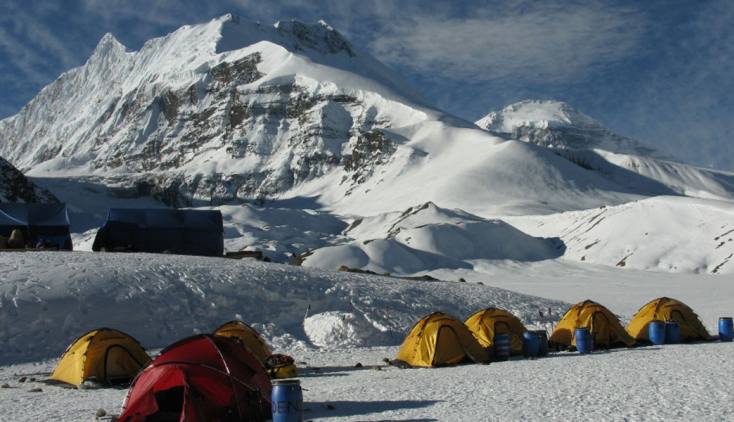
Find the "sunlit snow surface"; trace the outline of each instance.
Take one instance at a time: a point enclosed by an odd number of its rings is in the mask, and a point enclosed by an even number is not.
[[[381,366],[383,357],[393,358],[404,334],[421,315],[440,309],[462,317],[483,306],[503,306],[534,326],[543,326],[547,319],[538,314],[551,306],[556,321],[569,304],[476,284],[478,277],[465,282],[426,282],[315,270],[249,261],[146,254],[60,253],[0,253],[0,264],[5,270],[0,276],[0,348],[5,366],[0,366],[0,383],[12,387],[0,389],[0,416],[7,420],[91,420],[98,408],[118,414],[126,390],[78,390],[18,381],[22,375],[42,379],[54,367],[55,359],[72,339],[87,329],[105,325],[127,330],[150,348],[158,348],[182,336],[208,331],[225,320],[239,317],[260,329],[278,352],[290,353],[301,363],[307,419],[326,420],[644,420],[728,420],[733,416],[729,393],[734,386],[731,375],[734,345],[718,343],[625,349],[585,356],[563,353],[534,361],[517,361],[426,370],[353,368],[356,363]],[[586,296],[604,303],[625,319],[652,296],[670,295],[690,303],[711,330],[716,316],[729,315],[734,307],[734,283],[730,276],[673,275],[549,261],[528,264],[510,263],[496,266],[480,280],[488,284],[547,294],[570,303]],[[468,274],[446,270],[445,279]],[[28,391],[39,386],[43,392]]]

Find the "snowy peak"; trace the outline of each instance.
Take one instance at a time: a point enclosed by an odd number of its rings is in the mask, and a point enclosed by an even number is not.
[[[516,128],[521,127],[549,128],[574,126],[579,127],[602,127],[598,122],[586,115],[576,110],[566,103],[558,101],[540,100],[525,100],[508,106],[498,112],[492,112],[475,123],[481,127],[493,131],[503,133],[512,133]]]
[[[635,140],[615,134],[594,119],[580,112],[564,102],[548,100],[527,100],[512,104],[499,111],[492,112],[476,122],[478,126],[491,132],[515,139],[536,144],[547,147],[565,149],[603,149],[611,152],[644,155],[661,156],[654,149]]]

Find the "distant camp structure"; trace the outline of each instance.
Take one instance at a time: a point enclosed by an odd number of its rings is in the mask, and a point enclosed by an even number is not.
[[[254,328],[243,322],[235,320],[224,324],[215,330],[214,335],[222,336],[231,338],[237,341],[241,344],[257,358],[260,363],[264,365],[267,359],[272,353],[267,344],[260,334]]]
[[[50,380],[79,386],[86,381],[91,381],[101,384],[116,384],[129,382],[150,362],[150,358],[140,344],[133,338],[127,334],[117,330],[108,328],[100,328],[88,332],[76,339],[65,351],[49,379]]]
[[[493,348],[494,338],[496,334],[507,334],[510,336],[511,348],[511,353],[516,355],[523,353],[523,335],[526,329],[522,322],[516,317],[506,310],[495,308],[487,308],[473,313],[465,322],[465,325],[477,340],[482,347],[489,349]]]
[[[255,357],[234,340],[223,336],[199,335],[184,339],[166,348],[136,379],[131,387],[118,422],[157,421],[265,421],[271,417],[271,382],[265,370]]]
[[[559,348],[567,348],[576,347],[575,330],[579,328],[587,328],[592,338],[594,347],[607,348],[618,346],[632,346],[636,342],[625,330],[616,316],[605,307],[591,300],[586,300],[571,307],[563,316],[550,337],[549,342]]]
[[[490,360],[488,350],[483,349],[463,323],[450,315],[438,311],[423,318],[414,325],[401,346],[394,362],[399,365],[403,364],[415,367],[429,367],[455,365],[467,361],[472,361],[478,363],[485,363]]]
[[[223,256],[223,225],[221,212],[217,210],[142,209],[111,208],[108,214],[107,220],[97,233],[92,249],[96,251],[169,253],[190,255]]]
[[[0,249],[19,249],[34,248],[72,250],[72,242],[70,234],[70,224],[67,209],[64,204],[11,203],[0,203]]]
[[[653,321],[668,321],[673,320],[678,322],[680,329],[681,341],[688,342],[688,341],[707,340],[711,339],[711,337],[699,319],[696,313],[689,307],[683,303],[677,300],[665,297],[661,297],[653,300],[644,305],[635,315],[627,326],[627,330],[632,337],[636,340],[645,342],[649,341],[648,324]]]

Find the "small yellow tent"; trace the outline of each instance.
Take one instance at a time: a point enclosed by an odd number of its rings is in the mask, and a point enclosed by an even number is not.
[[[79,385],[88,380],[103,383],[112,383],[129,382],[150,362],[150,358],[141,345],[132,337],[120,331],[107,328],[100,328],[89,332],[76,339],[65,351],[49,379],[74,385]]]
[[[440,312],[435,312],[423,318],[415,324],[405,339],[395,359],[415,367],[428,367],[454,365],[468,359],[478,363],[489,362],[489,355],[479,344],[462,322],[451,316]]]
[[[662,297],[651,301],[644,305],[635,315],[627,326],[628,333],[634,338],[639,341],[649,341],[648,330],[648,325],[651,321],[658,320],[662,321],[673,320],[677,321],[680,327],[681,341],[707,340],[711,338],[705,328],[691,308],[677,300],[665,297]]]
[[[494,338],[495,334],[509,334],[511,342],[511,350],[512,354],[521,354],[523,350],[523,344],[522,337],[526,329],[520,320],[508,311],[496,308],[487,308],[476,312],[469,317],[464,323],[477,340],[481,346],[488,349],[493,346]]]
[[[266,342],[257,331],[247,324],[236,320],[225,323],[215,330],[214,335],[218,335],[235,339],[253,354],[263,365],[268,357],[272,354]]]
[[[563,346],[567,347],[576,346],[575,337],[575,329],[580,328],[588,328],[592,337],[594,347],[602,347],[606,348],[621,345],[632,346],[635,342],[624,329],[616,316],[605,307],[591,300],[587,300],[576,304],[569,309],[557,325],[550,338],[549,342],[558,346]]]

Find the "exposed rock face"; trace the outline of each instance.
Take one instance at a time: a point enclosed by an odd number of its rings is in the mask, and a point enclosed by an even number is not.
[[[50,203],[58,203],[59,201],[53,194],[48,191],[37,186],[30,181],[17,169],[4,159],[0,157],[0,202]]]

